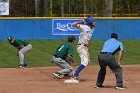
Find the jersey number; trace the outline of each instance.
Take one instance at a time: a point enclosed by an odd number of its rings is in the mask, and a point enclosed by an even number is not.
[[[64,46],[63,44],[58,50],[59,51],[61,51]]]

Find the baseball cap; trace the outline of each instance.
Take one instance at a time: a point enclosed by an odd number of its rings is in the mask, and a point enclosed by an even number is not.
[[[69,35],[68,37],[68,41],[71,42],[74,40],[75,40],[75,39],[74,35]]]
[[[117,33],[112,33],[111,35],[111,39],[112,38],[118,39],[118,37]]]
[[[8,41],[12,40],[14,38],[11,36],[9,36],[7,37]]]

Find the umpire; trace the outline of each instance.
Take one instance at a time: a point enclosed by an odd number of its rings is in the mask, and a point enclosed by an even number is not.
[[[106,72],[106,68],[107,66],[112,70],[116,77],[116,87],[114,88],[119,89],[125,89],[123,85],[122,74],[122,68],[120,66],[120,60],[121,62],[123,51],[122,53],[123,49],[123,45],[120,41],[116,40],[118,39],[118,35],[116,33],[112,33],[111,35],[111,39],[108,40],[104,43],[103,48],[101,51],[101,52],[98,57],[99,64],[100,66],[100,70],[98,74],[97,80],[95,88],[101,88],[105,86],[102,85],[105,79]],[[115,55],[117,51],[119,52],[118,55],[118,62],[116,62],[115,58],[114,54]]]

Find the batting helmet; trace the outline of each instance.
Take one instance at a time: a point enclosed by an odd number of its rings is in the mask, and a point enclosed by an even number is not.
[[[75,38],[73,35],[69,35],[68,38],[68,42],[71,42],[76,39]]]
[[[91,26],[91,27],[95,26],[93,24],[94,21],[95,23],[95,19],[91,16],[88,16],[85,20],[86,24]]]
[[[8,41],[10,41],[14,38],[11,36],[9,36],[7,37]]]

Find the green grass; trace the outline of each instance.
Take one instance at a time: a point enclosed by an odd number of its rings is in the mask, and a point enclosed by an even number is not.
[[[30,52],[25,55],[25,59],[27,63],[30,67],[45,66],[55,66],[54,64],[50,63],[50,60],[52,55],[57,47],[60,43],[65,42],[62,40],[36,40],[32,41],[27,41],[30,42],[32,44],[33,48]],[[122,60],[122,64],[140,64],[139,59],[140,61],[140,41],[138,40],[125,40],[123,41],[122,41],[124,45],[124,56]],[[18,59],[18,57],[16,55],[17,50],[12,46],[7,42],[9,41],[1,41],[0,46],[0,67],[14,67],[18,65],[19,64]],[[92,41],[91,42],[91,46],[89,48],[91,62],[90,65],[94,65],[98,64],[97,59],[99,53],[102,48],[104,41],[94,40]],[[80,60],[79,57],[76,52],[76,46],[77,40],[74,45],[74,59],[77,64],[80,64]],[[117,60],[117,55],[116,58]]]

